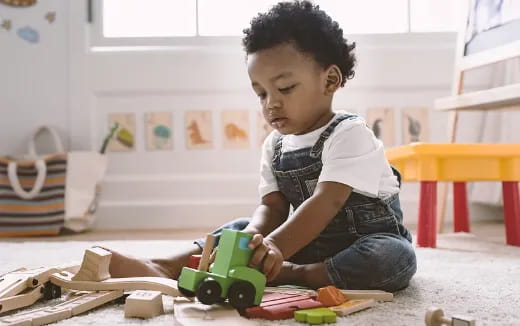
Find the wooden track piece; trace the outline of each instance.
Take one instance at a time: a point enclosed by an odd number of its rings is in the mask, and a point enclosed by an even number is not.
[[[369,299],[373,299],[376,301],[385,301],[383,302],[393,301],[393,295],[392,293],[379,290],[340,290],[345,296],[348,300]]]
[[[101,292],[91,292],[83,294],[57,305],[28,311],[24,311],[16,314],[0,318],[0,326],[10,326],[19,325],[23,326],[28,325],[42,325],[51,323],[66,319],[84,312],[95,308],[120,297],[123,295],[123,291],[103,291]]]
[[[111,257],[112,253],[102,248],[97,247],[93,247],[85,250],[83,260],[81,266],[79,270],[72,279],[74,281],[102,281],[110,278],[109,267]]]
[[[0,313],[4,313],[13,310],[32,305],[39,299],[43,296],[44,286],[40,285],[35,288],[30,290],[26,293],[20,294],[18,295],[0,299]]]
[[[151,318],[163,314],[164,310],[162,297],[162,293],[158,291],[143,291],[139,290],[134,292],[126,299],[124,307],[124,314],[125,318],[135,317],[142,318]]]
[[[63,270],[70,271],[75,271],[80,267],[75,262],[74,264],[70,264],[51,267],[42,267],[33,269],[21,268],[7,273],[0,276],[0,298],[6,298],[20,294],[28,288],[33,288],[49,281],[50,275]]]
[[[17,295],[29,288],[33,288],[48,281],[50,276],[58,271],[56,268],[42,267],[41,268],[26,270],[28,269],[21,269],[5,274],[0,277],[0,298],[5,298]]]
[[[375,305],[375,303],[376,303],[374,299],[361,299],[357,300],[349,300],[341,304],[341,305],[330,307],[328,308],[330,309],[336,313],[336,315],[341,316],[345,316],[350,314],[356,312],[369,308]]]
[[[85,291],[96,291],[119,290],[143,290],[160,291],[161,293],[175,297],[181,295],[177,287],[177,281],[171,279],[159,277],[145,277],[123,278],[111,278],[100,282],[86,281],[71,281],[72,274],[68,272],[60,272],[52,275],[50,279],[53,284],[60,286],[63,288]]]

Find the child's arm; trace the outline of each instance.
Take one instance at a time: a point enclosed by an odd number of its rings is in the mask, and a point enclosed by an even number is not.
[[[318,183],[313,196],[300,205],[289,220],[267,236],[266,240],[275,244],[281,251],[285,259],[290,257],[318,236],[325,228],[344,205],[353,188],[341,183],[327,181]]]
[[[249,247],[255,250],[250,262],[250,266],[256,266],[263,265],[262,271],[267,275],[269,280],[274,279],[280,270],[283,260],[290,257],[318,236],[325,228],[343,206],[348,197],[352,191],[351,187],[341,183],[327,181],[318,183],[313,196],[304,202],[294,213],[291,218],[264,238],[258,235],[253,237]]]
[[[250,224],[242,231],[252,234],[261,234],[265,237],[283,223],[287,218],[289,211],[289,203],[280,191],[274,191],[262,197],[261,203],[254,212]]]

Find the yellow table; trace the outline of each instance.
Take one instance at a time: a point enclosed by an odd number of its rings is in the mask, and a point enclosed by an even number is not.
[[[390,163],[401,172],[403,181],[417,181],[421,183],[417,236],[417,246],[436,247],[436,200],[437,181],[449,181],[454,182],[454,225],[455,231],[469,232],[469,221],[466,196],[466,188],[465,183],[469,181],[502,181],[503,188],[504,213],[506,233],[506,242],[510,245],[520,246],[520,203],[518,185],[520,178],[520,144],[470,144],[448,143],[415,143],[407,145],[388,149],[386,155]]]

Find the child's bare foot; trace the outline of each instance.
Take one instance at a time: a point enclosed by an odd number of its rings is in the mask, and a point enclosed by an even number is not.
[[[274,281],[268,285],[275,285],[290,284],[304,286],[315,289],[333,284],[330,280],[324,263],[320,263],[300,265],[295,264],[290,262],[284,261],[280,272]]]
[[[136,277],[165,277],[175,279],[177,279],[183,266],[187,265],[190,255],[200,253],[200,249],[197,245],[192,248],[187,248],[173,256],[166,259],[141,259],[128,255],[124,255],[112,249],[102,248],[111,252],[112,256],[110,261],[109,270],[111,277],[115,278]]]

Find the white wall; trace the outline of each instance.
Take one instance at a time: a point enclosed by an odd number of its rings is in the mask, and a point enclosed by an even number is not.
[[[0,144],[0,152],[15,152],[23,149],[27,133],[37,124],[52,123],[66,134],[72,149],[98,149],[107,128],[107,114],[115,112],[133,112],[137,115],[136,151],[129,153],[109,153],[110,165],[104,186],[97,228],[173,228],[215,226],[232,218],[250,214],[258,201],[256,193],[259,148],[256,144],[245,150],[226,150],[221,147],[220,112],[226,109],[250,109],[251,139],[256,140],[256,112],[259,105],[249,85],[239,39],[218,46],[150,49],[89,49],[89,26],[84,23],[84,7],[76,2],[54,1],[60,12],[68,13],[68,26],[64,19],[55,21],[53,42],[42,38],[40,44],[28,46],[12,35],[0,34],[1,45],[10,49],[6,52],[0,50],[0,67],[7,66],[9,78],[0,79],[0,95],[8,99],[8,121],[1,120],[0,139],[10,139]],[[359,36],[352,38],[357,42],[359,63],[354,80],[338,93],[334,103],[336,108],[354,109],[363,115],[369,107],[390,107],[398,109],[409,107],[432,107],[433,99],[450,94],[455,36],[450,34],[420,35],[400,35]],[[212,150],[187,150],[185,146],[184,121],[185,110],[213,109],[215,145]],[[174,151],[149,152],[144,149],[144,112],[172,111],[174,122]],[[407,223],[415,223],[417,210],[417,184],[405,184],[402,197]],[[431,141],[445,141],[446,113],[431,112]],[[20,90],[28,79],[37,86],[30,93]],[[400,121],[396,118],[397,142],[400,142]],[[20,70],[27,78],[21,78]]]
[[[0,27],[0,153],[15,153],[26,152],[28,136],[35,127],[41,124],[51,124],[57,127],[64,138],[68,130],[68,74],[69,58],[68,35],[69,31],[68,20],[69,16],[67,0],[47,0],[37,2],[36,6],[25,8],[15,8],[0,4],[0,20],[11,20],[12,28],[8,31]],[[26,41],[17,36],[17,29],[29,26],[39,31],[39,43],[33,44]],[[44,17],[48,11],[56,11],[56,20],[51,24]],[[44,151],[50,149],[42,147]]]

